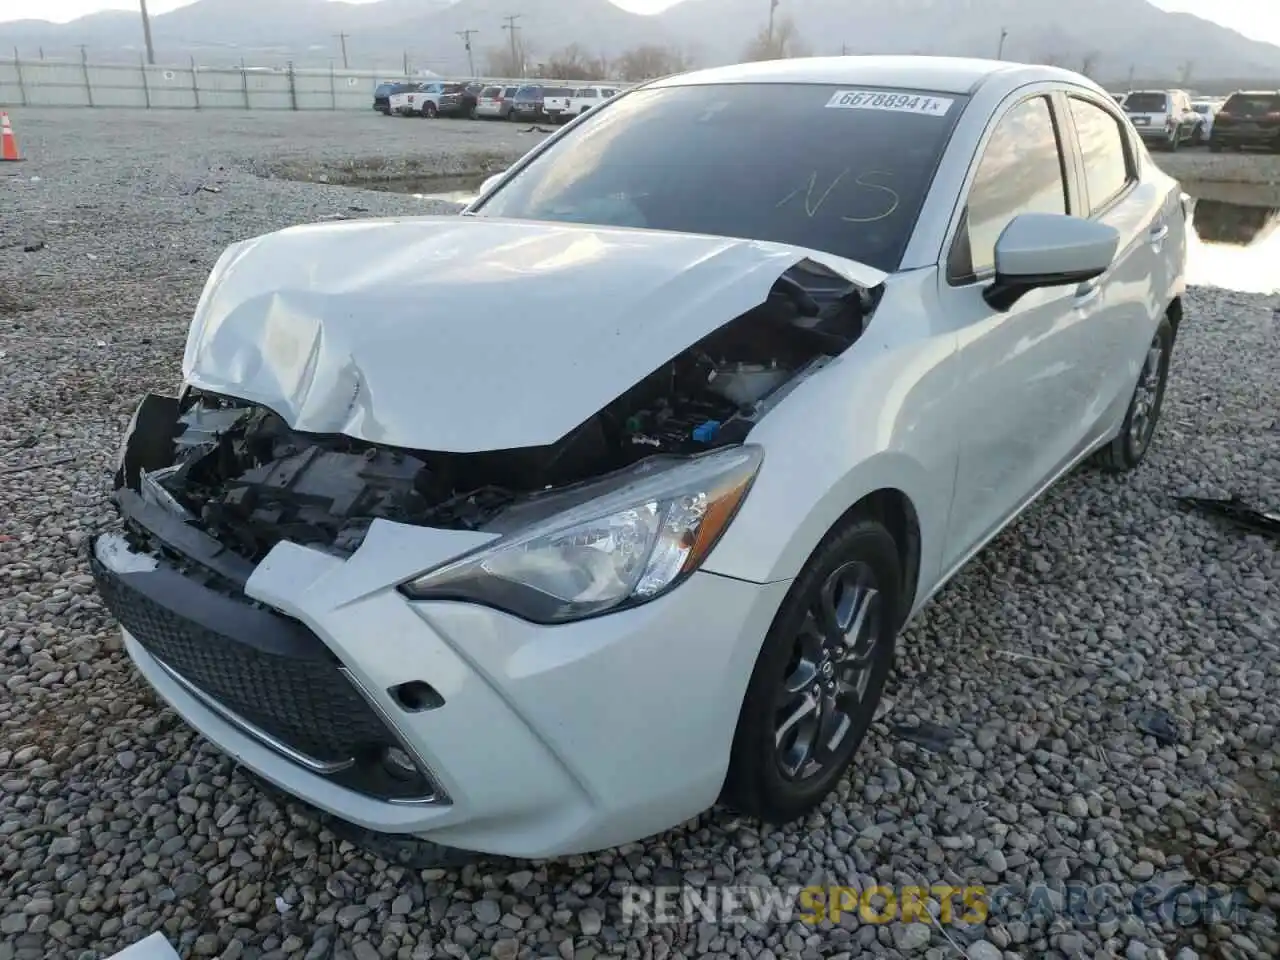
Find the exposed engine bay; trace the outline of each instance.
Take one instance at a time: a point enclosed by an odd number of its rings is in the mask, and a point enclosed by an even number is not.
[[[374,519],[456,529],[487,529],[510,507],[616,471],[653,455],[685,455],[743,441],[756,423],[792,389],[858,340],[874,307],[874,294],[807,260],[781,276],[766,301],[686,349],[552,445],[477,453],[444,453],[377,446],[342,436],[295,433],[279,415],[261,406],[192,389],[147,423],[139,418],[128,441],[118,485],[130,488],[146,503],[199,528],[245,559],[257,563],[282,539],[347,555],[359,546]]]

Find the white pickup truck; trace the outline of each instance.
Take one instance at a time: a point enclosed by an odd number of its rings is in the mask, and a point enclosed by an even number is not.
[[[558,123],[567,122],[617,94],[619,90],[616,86],[606,85],[588,85],[565,92],[569,95],[553,96],[544,96],[543,109],[550,121]]]

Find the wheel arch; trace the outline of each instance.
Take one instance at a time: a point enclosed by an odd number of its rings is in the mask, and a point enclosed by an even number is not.
[[[884,487],[867,494],[846,511],[836,525],[853,516],[865,516],[883,523],[898,547],[902,574],[902,599],[897,626],[902,627],[914,606],[919,583],[922,539],[919,516],[914,503],[907,494],[896,488]]]
[[[929,473],[902,455],[887,455],[869,461],[826,490],[808,509],[798,508],[799,494],[792,471],[767,486],[761,482],[749,498],[745,512],[729,529],[724,540],[708,559],[706,570],[760,583],[795,578],[836,529],[853,516],[878,520],[886,527],[899,549],[902,572],[903,600],[899,626],[915,607],[921,584],[933,576],[946,518],[942,495],[951,492],[931,483]]]

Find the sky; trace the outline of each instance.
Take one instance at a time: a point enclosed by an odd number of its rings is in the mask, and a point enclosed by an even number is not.
[[[1191,13],[1235,29],[1247,36],[1280,44],[1280,0],[1152,0],[1157,7]],[[138,9],[137,0],[0,0],[0,21],[27,18],[36,18],[64,22],[95,11],[107,9]],[[614,0],[619,6],[641,13],[654,12],[671,5],[674,0]],[[154,15],[185,5],[193,0],[148,0],[149,11]],[[372,2],[372,0],[348,0],[348,2]]]

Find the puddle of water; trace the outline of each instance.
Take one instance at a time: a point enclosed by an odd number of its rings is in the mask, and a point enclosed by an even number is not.
[[[1280,187],[1184,182],[1183,189],[1196,199],[1189,242],[1188,282],[1194,284],[1215,286],[1252,293],[1269,293],[1280,290]]]

